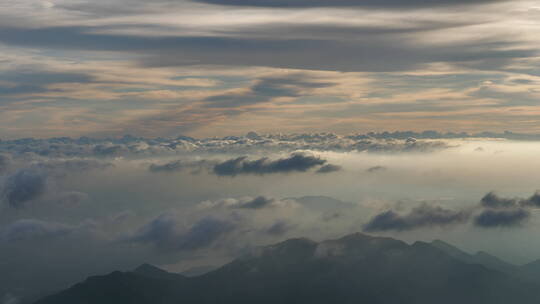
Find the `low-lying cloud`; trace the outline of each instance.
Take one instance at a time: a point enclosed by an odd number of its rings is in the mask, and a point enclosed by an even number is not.
[[[483,211],[480,215],[476,216],[474,220],[474,224],[479,227],[489,228],[496,227],[508,227],[519,226],[526,220],[530,217],[530,212],[522,208],[512,209],[496,210],[490,209]]]
[[[233,177],[238,175],[249,174],[261,175],[279,173],[304,172],[315,167],[324,165],[327,161],[318,157],[312,155],[301,153],[295,153],[289,157],[276,160],[271,160],[268,158],[262,158],[255,160],[249,160],[247,156],[237,158],[225,161],[214,166],[213,172],[217,175],[222,176],[231,176]]]
[[[123,242],[150,244],[159,250],[166,251],[197,250],[209,246],[221,237],[234,229],[234,224],[228,221],[212,217],[206,217],[201,219],[191,226],[189,229],[182,231],[181,226],[177,219],[169,215],[161,215],[148,223],[133,235],[122,240]]]
[[[2,192],[2,196],[9,206],[16,208],[23,208],[27,202],[38,198],[46,192],[46,175],[40,172],[29,170],[21,170],[8,177]]]
[[[531,196],[527,198],[505,198],[499,196],[493,192],[490,192],[483,197],[481,201],[481,206],[486,208],[483,212],[475,217],[474,222],[476,226],[485,228],[502,227],[510,227],[521,226],[524,222],[530,218],[531,214],[527,209],[532,208],[536,208],[540,206],[540,193],[536,192]]]
[[[335,172],[343,170],[342,169],[342,167],[337,165],[329,164],[323,166],[316,171],[316,173],[323,174]]]
[[[387,231],[391,230],[398,231],[403,231],[427,227],[444,226],[466,222],[469,217],[469,213],[462,211],[456,211],[445,209],[441,207],[436,207],[425,204],[421,205],[421,206],[414,208],[407,214],[401,215],[391,210],[381,213],[372,218],[364,227],[364,231],[370,232],[381,231]]]
[[[481,205],[485,207],[492,208],[500,208],[523,207],[540,207],[540,193],[538,192],[534,193],[533,195],[528,198],[522,199],[524,198],[505,198],[498,196],[495,192],[490,192],[483,197],[481,201]]]
[[[203,201],[201,204],[202,207],[209,208],[221,208],[244,209],[260,209],[272,207],[283,207],[294,208],[300,205],[293,199],[278,199],[270,197],[262,196],[256,197],[248,197],[236,199],[237,198],[231,198],[214,201]]]
[[[13,242],[26,240],[45,239],[49,239],[70,234],[76,229],[76,227],[60,223],[50,222],[34,219],[20,219],[9,225],[3,230],[1,239],[7,242]]]
[[[10,166],[12,161],[10,155],[0,154],[0,174],[7,170]]]
[[[504,228],[519,227],[532,216],[528,208],[539,207],[540,195],[538,191],[529,198],[507,198],[501,197],[493,192],[489,192],[482,198],[477,206],[466,208],[462,208],[456,211],[448,210],[441,207],[436,207],[424,204],[411,210],[408,214],[400,214],[392,210],[388,210],[373,217],[368,223],[364,225],[364,231],[372,232],[379,231],[405,231],[434,226],[444,226],[452,224],[465,224],[472,216],[472,222],[474,226],[484,228],[495,228],[499,227]],[[479,212],[474,211],[479,208]]]
[[[370,173],[380,172],[381,171],[385,171],[387,168],[383,166],[375,166],[368,168],[366,171]]]
[[[64,137],[60,138],[41,139],[29,138],[0,141],[0,155],[5,155],[6,166],[10,161],[10,157],[14,157],[31,154],[48,158],[46,162],[40,160],[35,164],[45,168],[63,166],[69,169],[96,167],[107,167],[113,164],[104,160],[119,157],[173,156],[178,154],[194,152],[205,153],[233,153],[240,154],[245,153],[272,152],[281,153],[302,150],[322,151],[387,153],[430,152],[442,150],[453,147],[446,142],[438,139],[457,138],[474,136],[463,133],[459,134],[443,134],[435,132],[405,132],[341,135],[330,133],[278,134],[268,134],[260,135],[250,131],[246,136],[228,136],[220,138],[193,138],[185,136],[179,136],[175,138],[149,138],[135,137],[127,135],[119,138],[91,138],[87,137],[75,138]],[[527,138],[511,134],[490,134],[494,138],[501,138],[510,137],[518,139]],[[173,170],[182,166],[173,162],[169,167]],[[155,164],[158,169],[163,164]],[[415,134],[418,138],[409,136]],[[488,138],[489,134],[482,134]]]
[[[189,161],[177,160],[161,164],[150,164],[149,171],[155,173],[166,173],[181,172],[189,169],[191,173],[198,173],[202,170],[211,167],[211,165],[215,163],[215,161],[204,160],[196,161]]]

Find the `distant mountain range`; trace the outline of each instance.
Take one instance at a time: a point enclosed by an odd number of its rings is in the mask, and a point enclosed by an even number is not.
[[[540,262],[520,266],[512,265],[486,253],[469,254],[449,244],[437,240],[431,243],[417,242],[411,245],[391,238],[375,237],[359,233],[318,243],[307,239],[291,239],[278,244],[261,248],[218,269],[193,277],[170,273],[148,264],[142,265],[131,272],[114,272],[107,275],[91,277],[62,292],[41,299],[35,304],[115,304],[232,303],[236,304],[249,303],[296,303],[358,303],[381,304],[391,303],[410,304],[525,304],[540,303]]]

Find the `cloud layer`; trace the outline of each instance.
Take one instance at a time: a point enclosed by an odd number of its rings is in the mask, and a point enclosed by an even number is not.
[[[157,1],[150,5],[142,1],[67,1],[9,0],[0,9],[0,63],[0,137],[115,135],[131,132],[152,136],[186,133],[199,136],[238,134],[253,130],[301,133],[306,130],[329,130],[335,132],[368,131],[367,126],[374,129],[432,128],[440,130],[472,131],[513,129],[537,132],[538,75],[535,68],[538,64],[538,12],[529,1],[499,1],[495,0],[457,1],[440,0],[418,1],[302,0],[248,1],[241,0]]]
[[[22,170],[8,177],[3,190],[3,196],[9,205],[15,208],[22,208],[26,202],[33,200],[44,194],[46,186],[46,176],[39,172],[28,170]]]
[[[369,232],[393,230],[398,231],[402,231],[428,227],[452,225],[454,224],[466,222],[469,217],[468,212],[447,210],[440,207],[435,207],[427,205],[422,205],[412,209],[409,214],[400,215],[391,210],[381,213],[373,218],[364,226],[364,230]]]
[[[344,0],[330,1],[332,2],[321,0],[256,0],[252,1],[244,0],[233,0],[229,1],[219,0],[197,0],[206,3],[225,5],[254,6],[288,8],[293,7],[348,7],[389,8],[408,9],[422,7],[453,6],[456,5],[465,5],[486,4],[500,2],[496,0],[482,0],[468,1],[462,0],[458,1],[442,0],[430,0],[426,1],[410,0],[384,0],[380,1],[374,0],[369,0],[365,1],[359,0]]]
[[[260,175],[276,173],[304,172],[315,167],[324,165],[327,161],[311,155],[297,153],[292,155],[288,158],[284,158],[276,160],[271,160],[267,158],[263,158],[256,160],[250,160],[246,157],[241,157],[225,161],[214,166],[213,170],[215,174],[222,176],[234,176],[244,174],[253,174]]]
[[[539,196],[537,192],[530,197],[525,199],[517,198],[506,198],[500,197],[493,192],[488,192],[480,201],[479,206],[464,208],[456,211],[445,209],[441,207],[424,204],[414,208],[407,214],[400,214],[392,210],[385,211],[376,215],[363,227],[364,231],[370,232],[385,231],[405,231],[430,227],[441,227],[467,223],[472,216],[475,227],[486,228],[505,228],[520,227],[532,216],[528,209],[538,207]],[[475,209],[481,210],[475,213]]]
[[[254,133],[248,133],[253,136],[227,136],[220,138],[194,138],[182,136],[167,138],[151,138],[135,137],[127,135],[119,138],[67,138],[36,139],[30,138],[1,141],[0,146],[4,167],[8,166],[10,155],[20,155],[30,152],[51,159],[44,162],[36,163],[35,167],[39,169],[51,169],[55,167],[90,170],[110,167],[112,164],[100,158],[162,156],[191,153],[220,153],[293,152],[299,150],[332,151],[385,152],[391,153],[412,152],[431,152],[452,147],[443,141],[446,137],[437,133],[432,137],[426,137],[419,139],[390,134],[356,134],[343,136],[331,133],[277,134],[258,135]],[[211,165],[201,160],[192,160],[191,162],[173,161],[151,165],[150,170],[155,172],[172,171]],[[53,160],[57,158],[85,158],[83,157],[97,158],[99,159],[67,159]],[[494,134],[494,139],[504,135]],[[410,132],[421,136],[423,134]],[[300,156],[297,160],[301,161]]]

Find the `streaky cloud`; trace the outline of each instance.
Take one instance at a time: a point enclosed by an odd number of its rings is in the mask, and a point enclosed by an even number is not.
[[[355,7],[378,8],[390,8],[401,9],[425,7],[450,6],[463,5],[471,5],[486,4],[503,2],[499,0],[423,0],[339,0],[325,1],[327,0],[196,0],[194,1],[212,4],[239,6],[269,7],[280,8],[299,8],[322,7]]]
[[[65,224],[34,219],[20,219],[5,227],[2,233],[0,240],[4,240],[6,242],[14,242],[32,240],[46,240],[67,235],[78,229],[78,227]]]

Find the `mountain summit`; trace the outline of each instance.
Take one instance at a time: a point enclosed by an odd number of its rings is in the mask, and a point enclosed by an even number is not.
[[[142,265],[132,272],[114,272],[108,275],[90,278],[62,292],[40,300],[35,304],[119,304],[232,303],[236,304],[249,303],[340,303],[465,304],[480,304],[537,303],[540,298],[539,286],[531,282],[521,281],[507,274],[482,265],[464,261],[433,244],[418,241],[412,245],[390,238],[375,237],[359,233],[318,243],[307,239],[292,239],[274,245],[263,247],[218,269],[197,277],[189,278],[169,273],[150,265]]]

